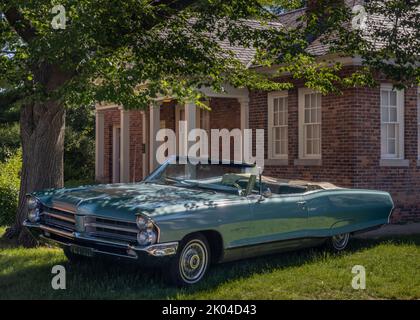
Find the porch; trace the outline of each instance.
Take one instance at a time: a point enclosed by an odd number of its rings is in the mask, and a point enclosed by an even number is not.
[[[171,129],[176,133],[177,141],[182,130],[187,132],[195,128],[204,129],[210,137],[210,130],[224,128],[230,130],[238,128],[242,130],[248,128],[249,102],[249,94],[247,89],[238,89],[228,86],[225,93],[216,93],[207,88],[202,91],[209,98],[204,103],[210,107],[211,111],[206,110],[197,106],[192,102],[182,104],[171,98],[162,98],[151,102],[148,110],[124,110],[121,106],[106,104],[97,104],[96,109],[96,154],[95,177],[97,181],[106,183],[131,182],[140,181],[158,166],[156,151],[162,142],[156,141],[156,134],[161,129]],[[179,142],[176,149],[176,154],[180,154],[180,150],[186,150],[189,146]],[[179,128],[179,121],[186,121],[186,126]],[[240,149],[234,152],[242,152]],[[242,145],[238,147],[242,149]]]

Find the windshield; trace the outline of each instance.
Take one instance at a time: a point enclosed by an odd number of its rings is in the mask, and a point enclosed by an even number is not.
[[[191,164],[172,163],[168,161],[152,173],[145,181],[151,183],[155,183],[165,185],[183,186],[189,188],[200,188],[223,192],[244,194],[255,185],[255,181],[258,170],[256,166],[251,165],[233,164],[204,164],[200,163],[195,165]]]

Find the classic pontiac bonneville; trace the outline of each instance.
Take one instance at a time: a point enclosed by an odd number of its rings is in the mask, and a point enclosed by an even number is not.
[[[283,180],[262,176],[255,165],[241,164],[181,164],[178,158],[171,158],[140,183],[87,186],[70,189],[48,190],[27,195],[28,219],[23,224],[42,241],[53,242],[63,247],[66,255],[70,261],[105,255],[112,257],[131,259],[143,264],[154,263],[166,267],[166,274],[171,282],[180,285],[192,285],[201,280],[211,264],[317,245],[327,243],[333,250],[340,251],[347,247],[350,235],[387,224],[393,208],[393,201],[388,193],[379,191],[343,189],[329,183]]]

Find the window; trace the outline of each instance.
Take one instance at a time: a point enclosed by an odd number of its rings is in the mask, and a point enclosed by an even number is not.
[[[381,155],[382,159],[403,159],[404,155],[404,94],[402,90],[400,91],[394,90],[390,84],[382,84],[380,92],[381,118]]]
[[[302,159],[321,159],[321,94],[305,88],[306,89],[299,89],[299,157]]]
[[[288,99],[287,92],[274,92],[268,94],[268,130],[269,158],[274,159],[287,159],[288,155]]]

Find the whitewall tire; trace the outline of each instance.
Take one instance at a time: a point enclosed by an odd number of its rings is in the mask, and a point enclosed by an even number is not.
[[[344,233],[342,234],[337,234],[330,238],[329,243],[332,250],[338,252],[345,250],[348,246],[350,237],[350,234],[348,233]]]
[[[201,281],[208,269],[210,262],[210,251],[207,239],[202,234],[195,234],[184,239],[181,244],[176,255],[172,260],[170,264],[170,269],[167,275],[170,283],[180,286],[186,286],[193,285]]]

